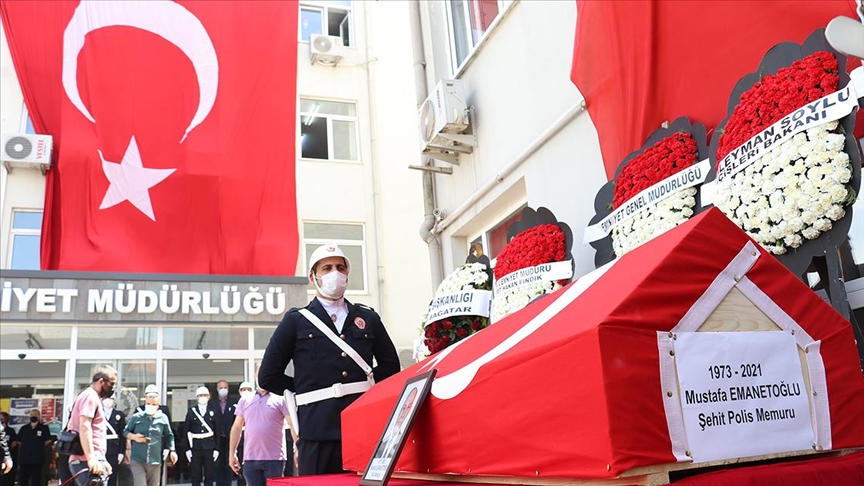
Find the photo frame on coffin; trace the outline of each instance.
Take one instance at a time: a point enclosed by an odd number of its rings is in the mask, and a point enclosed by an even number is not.
[[[825,38],[825,29],[817,29],[802,43],[786,42],[775,45],[763,57],[756,70],[741,78],[734,87],[730,95],[727,107],[727,116],[719,124],[712,137],[709,152],[713,172],[709,181],[715,181],[718,159],[717,154],[722,135],[744,93],[762,81],[765,76],[777,74],[779,70],[790,66],[796,61],[821,51],[830,52],[838,61],[839,89],[843,89],[851,81],[847,69],[847,58],[833,48]],[[823,262],[815,262],[823,268],[828,280],[826,287],[833,307],[846,318],[851,318],[846,295],[841,279],[838,248],[847,238],[852,222],[852,204],[844,206],[845,215],[831,223],[831,228],[812,239],[805,240],[798,248],[787,247],[786,254],[773,254],[780,262],[796,275],[803,275],[814,262],[814,258],[824,258]],[[856,194],[860,194],[861,180],[861,154],[854,132],[856,109],[849,114],[838,120],[845,137],[843,151],[848,155],[852,170],[851,178],[848,184]]]
[[[643,154],[646,150],[662,140],[677,132],[683,131],[691,134],[696,143],[698,153],[696,162],[708,159],[709,151],[706,127],[700,123],[692,124],[687,117],[678,117],[669,126],[660,128],[651,133],[639,149],[631,153],[620,163],[615,172],[613,179],[602,186],[595,196],[594,203],[595,216],[589,221],[589,226],[600,222],[612,213],[612,204],[614,197],[615,185],[623,169],[635,158]],[[594,262],[596,269],[613,260],[617,257],[613,248],[613,241],[611,232],[604,237],[589,243],[596,250]],[[702,195],[701,191],[697,191],[695,204],[692,217],[705,210],[708,206],[704,206],[701,199]],[[707,180],[713,179],[713,166],[709,172]]]
[[[391,414],[370,460],[358,484],[366,486],[383,486],[388,483],[415,419],[426,400],[437,370],[433,369],[427,372],[407,380]]]

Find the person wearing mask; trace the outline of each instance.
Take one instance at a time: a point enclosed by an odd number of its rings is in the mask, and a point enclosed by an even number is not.
[[[283,424],[286,419],[290,420],[290,413],[285,398],[281,395],[275,395],[259,387],[256,394],[245,393],[237,405],[236,417],[230,432],[230,443],[229,452],[231,469],[239,474],[241,470],[241,464],[237,451],[241,433],[245,433],[245,447],[243,453],[242,472],[248,486],[266,486],[267,479],[282,476],[287,458],[285,434],[283,432]]]
[[[78,395],[73,406],[70,420],[69,429],[79,433],[83,455],[69,455],[69,470],[73,476],[84,469],[89,469],[90,475],[80,474],[75,479],[76,486],[94,486],[90,476],[98,477],[102,486],[107,486],[107,478],[112,474],[113,470],[106,459],[107,445],[107,418],[101,404],[101,399],[113,396],[117,380],[117,370],[110,366],[104,365],[99,367],[93,377],[91,384]]]
[[[30,423],[21,427],[18,434],[20,445],[18,457],[19,473],[19,486],[45,486],[45,481],[43,469],[48,459],[45,449],[52,441],[49,428],[41,422],[39,410],[34,409],[29,412],[30,418]]]
[[[149,394],[154,393],[161,396],[161,394],[159,390],[155,384],[150,384],[145,387],[145,397]],[[170,424],[171,418],[170,409],[165,405],[159,405],[159,409],[162,413],[166,415]],[[135,413],[139,412],[143,412],[145,405],[138,405],[135,410]]]
[[[215,465],[216,486],[230,486],[232,476],[228,461],[228,456],[227,452],[231,427],[234,421],[236,402],[234,398],[229,397],[229,383],[225,380],[220,380],[217,384],[218,405],[213,407],[216,413],[216,417],[219,424],[220,435],[219,442],[219,455]]]
[[[121,437],[126,424],[126,416],[121,410],[115,410],[115,397],[109,397],[102,400],[103,409],[107,418],[106,429],[106,442],[107,440],[106,459],[116,473],[110,476],[108,482],[108,486],[116,486],[119,475],[116,471],[119,471],[118,466],[123,462],[126,448],[126,441]]]
[[[254,395],[254,389],[251,383],[246,380],[239,385],[239,392],[241,399],[245,397]],[[236,456],[242,459],[244,452],[245,433],[241,430],[240,438],[236,450]],[[246,481],[242,473],[237,474],[236,471],[238,486],[246,486]]]
[[[318,293],[304,309],[290,309],[273,334],[264,354],[259,377],[261,388],[280,395],[287,390],[296,394],[297,412],[299,422],[294,428],[299,437],[299,475],[342,473],[341,412],[377,381],[383,380],[401,370],[397,352],[378,314],[369,307],[348,302],[344,297],[351,269],[351,262],[337,244],[318,247],[310,256],[308,277]],[[294,360],[294,378],[285,374],[286,366]],[[373,358],[378,365],[372,368]]]
[[[0,413],[0,429],[2,429],[5,435],[9,459],[11,461],[8,469],[5,469],[0,476],[0,486],[10,486],[14,485],[17,469],[15,462],[17,461],[17,453],[19,444],[15,430],[9,426],[10,416],[5,411]]]
[[[218,451],[220,431],[214,408],[209,406],[210,394],[208,389],[202,386],[196,390],[196,394],[198,403],[187,411],[184,429],[186,433],[186,455],[190,465],[190,477],[192,486],[201,486],[203,470],[204,486],[214,486],[214,465],[219,455]]]
[[[13,465],[5,431],[5,427],[0,427],[0,480],[11,472]]]
[[[147,393],[145,399],[144,411],[135,413],[130,418],[123,432],[124,437],[130,442],[130,467],[133,476],[134,486],[157,486],[161,478],[161,469],[162,461],[168,459],[172,465],[177,463],[177,456],[173,431],[166,415],[159,410],[160,398],[159,393]]]

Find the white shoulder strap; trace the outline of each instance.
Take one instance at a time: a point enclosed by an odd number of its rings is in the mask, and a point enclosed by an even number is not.
[[[329,329],[320,319],[307,309],[300,309],[299,312],[329,339],[351,358],[366,374],[370,384],[374,384],[374,379],[372,375],[372,368],[359,355],[354,348],[353,348]]]

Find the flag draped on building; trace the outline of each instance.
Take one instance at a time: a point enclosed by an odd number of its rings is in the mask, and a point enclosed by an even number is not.
[[[293,275],[299,250],[295,192],[295,146],[298,3],[263,1],[46,1],[30,2],[0,1],[3,24],[30,117],[37,132],[54,136],[54,165],[47,175],[41,258],[42,269],[217,274]]]
[[[760,60],[772,46],[785,41],[801,42],[817,28],[824,28],[833,17],[842,15],[855,18],[856,0],[821,0],[817,2],[762,2],[745,0],[715,1],[638,0],[605,2],[585,0],[577,0],[577,22],[571,79],[586,99],[588,111],[597,130],[607,177],[611,178],[621,161],[630,153],[640,148],[647,136],[663,123],[685,116],[712,129],[726,116],[728,98],[736,82],[745,75],[756,70]]]

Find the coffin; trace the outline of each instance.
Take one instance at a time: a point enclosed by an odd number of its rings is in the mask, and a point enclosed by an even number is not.
[[[434,367],[439,371],[424,408],[419,413],[394,471],[411,475],[454,475],[510,477],[519,482],[549,478],[614,478],[659,466],[694,463],[681,415],[683,392],[675,376],[674,337],[686,332],[781,331],[795,338],[789,349],[800,357],[792,367],[806,389],[813,444],[772,451],[791,455],[864,446],[864,383],[850,325],[823,300],[717,210],[712,209],[482,331],[373,387],[342,413],[344,468],[363,472],[406,380]],[[754,456],[743,444],[741,457]]]

